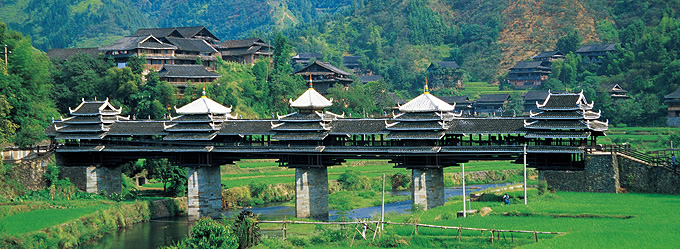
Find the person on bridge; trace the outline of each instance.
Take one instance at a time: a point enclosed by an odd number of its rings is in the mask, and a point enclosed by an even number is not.
[[[503,198],[505,205],[509,205],[510,199],[509,195],[507,193],[501,198]]]

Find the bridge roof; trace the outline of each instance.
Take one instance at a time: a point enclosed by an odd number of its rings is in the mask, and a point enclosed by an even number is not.
[[[332,106],[332,99],[330,100],[326,99],[326,98],[311,87],[300,96],[294,101],[291,100],[290,103],[291,107],[301,109],[321,109]]]
[[[227,115],[231,113],[231,108],[228,108],[205,96],[203,96],[180,108],[175,107],[178,114],[223,114]]]
[[[399,107],[399,111],[404,112],[447,112],[455,110],[455,103],[451,105],[444,101],[427,92],[425,92],[412,100],[403,105]]]
[[[523,134],[527,132],[524,126],[525,118],[456,118],[447,123],[449,127],[446,131],[447,134]]]

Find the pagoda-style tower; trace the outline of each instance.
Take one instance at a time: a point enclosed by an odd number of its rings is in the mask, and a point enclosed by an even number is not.
[[[443,138],[448,127],[448,122],[462,115],[451,112],[455,109],[455,104],[451,105],[429,93],[426,83],[424,93],[403,105],[399,109],[401,113],[393,116],[392,120],[386,121],[386,128],[389,132],[387,139],[401,141],[392,145],[400,146],[394,152],[401,154],[411,154],[419,156],[404,155],[395,159],[396,166],[412,169],[412,180],[413,184],[412,193],[413,204],[420,205],[426,210],[445,204],[443,167],[455,165],[455,162],[450,162],[435,155],[439,149],[439,141]]]
[[[310,88],[294,101],[290,100],[290,105],[299,111],[283,116],[278,116],[277,120],[271,123],[272,130],[276,133],[270,139],[282,141],[290,147],[291,145],[302,146],[299,150],[300,154],[280,154],[279,164],[296,169],[295,187],[296,191],[296,217],[305,218],[309,217],[319,220],[328,220],[328,183],[327,166],[338,165],[343,161],[332,158],[325,158],[321,156],[315,156],[311,154],[323,151],[322,141],[328,136],[333,121],[344,116],[323,110],[332,105],[332,99],[328,100],[315,90],[310,81]]]
[[[162,139],[169,141],[195,140],[208,141],[213,139],[221,128],[222,123],[230,119],[236,119],[236,117],[231,115],[231,108],[225,107],[211,99],[206,97],[204,90],[204,95],[198,99],[180,108],[175,108],[176,112],[179,116],[170,118],[170,122],[166,124],[164,129],[169,134]]]
[[[227,108],[205,96],[205,89],[202,97],[180,108],[176,108],[176,112],[181,116],[171,117],[170,123],[164,125],[164,129],[168,134],[163,140],[181,142],[176,145],[172,146],[176,153],[175,160],[179,161],[183,166],[188,167],[188,189],[187,193],[188,209],[189,220],[196,220],[200,217],[217,217],[221,216],[222,203],[220,169],[220,162],[210,155],[213,146],[195,146],[187,148],[182,142],[187,141],[209,141],[214,138],[224,122],[231,119],[236,119],[231,113],[231,108]]]
[[[54,132],[54,138],[67,141],[65,142],[79,145],[75,147],[71,147],[67,150],[63,150],[57,157],[57,163],[62,166],[68,166],[62,168],[60,173],[62,177],[69,176],[72,183],[79,188],[89,193],[97,193],[104,192],[109,194],[121,191],[121,174],[120,161],[115,160],[105,161],[90,160],[77,155],[83,152],[91,153],[101,151],[104,147],[101,142],[116,121],[130,119],[120,116],[121,108],[117,109],[110,104],[108,98],[103,101],[87,101],[83,99],[80,105],[73,110],[69,108],[70,117],[53,122]]]
[[[589,103],[586,100],[582,92],[578,93],[555,93],[549,92],[548,96],[543,103],[536,103],[539,113],[530,112],[530,119],[525,122],[524,126],[527,130],[525,138],[534,140],[535,149],[545,145],[545,148],[554,148],[558,146],[581,147],[596,147],[596,137],[603,136],[608,128],[608,122],[602,122],[598,120],[600,117],[600,112],[593,112],[593,102]],[[575,168],[582,167],[582,165],[574,165],[574,161],[583,161],[579,158],[572,158],[576,155],[582,156],[583,154],[566,153],[564,154],[553,154],[546,158],[538,154],[529,156],[535,162],[550,163],[551,165],[569,168]]]
[[[127,120],[130,118],[120,117],[121,109],[117,109],[110,104],[107,99],[103,101],[86,101],[83,99],[80,105],[74,110],[69,108],[69,112],[71,116],[65,119],[61,118],[61,123],[55,123],[55,129],[57,133],[56,139],[61,139],[70,140],[74,139],[85,140],[101,140],[109,130],[111,124],[119,120]]]

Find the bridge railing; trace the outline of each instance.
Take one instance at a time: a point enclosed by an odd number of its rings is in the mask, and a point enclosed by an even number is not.
[[[670,149],[654,151],[647,152],[647,153],[633,149],[629,144],[625,144],[621,145],[602,145],[603,151],[608,152],[612,152],[621,154],[629,156],[645,162],[652,166],[663,167],[673,171],[677,173],[677,162],[673,162],[673,156],[680,153],[680,150],[676,149]]]

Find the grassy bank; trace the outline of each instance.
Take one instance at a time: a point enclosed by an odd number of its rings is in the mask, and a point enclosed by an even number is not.
[[[14,214],[5,216],[0,222],[0,248],[70,248],[101,237],[106,234],[126,226],[145,221],[161,213],[172,216],[184,213],[184,208],[178,206],[178,202],[170,200],[149,199],[123,202],[115,202],[103,200],[84,201],[80,200],[57,202],[37,202],[30,204],[21,204],[16,206],[30,206],[36,209],[25,209]]]
[[[666,149],[670,148],[670,143],[671,135],[676,134],[674,139],[678,139],[677,134],[680,134],[680,128],[662,127],[610,127],[609,131],[606,132],[607,136],[605,137],[598,138],[598,143],[603,144],[621,144],[626,143],[631,144],[632,147],[639,150],[648,151]],[[676,145],[680,145],[677,140],[675,141]]]
[[[489,207],[494,211],[484,217],[478,214],[464,218],[456,218],[454,211],[462,210],[462,201],[452,201],[441,207],[405,215],[395,214],[388,214],[386,220],[392,222],[417,223],[447,226],[457,226],[492,229],[565,232],[563,235],[538,235],[538,242],[534,242],[534,234],[496,234],[495,243],[491,243],[489,232],[482,234],[478,231],[463,231],[461,242],[457,238],[457,230],[446,230],[435,228],[420,227],[416,236],[413,226],[386,225],[383,239],[374,241],[361,239],[353,226],[288,225],[290,238],[286,242],[276,238],[265,240],[261,248],[283,247],[294,248],[345,248],[351,246],[361,248],[397,247],[402,248],[504,248],[521,246],[527,248],[680,248],[680,241],[675,239],[680,228],[680,214],[674,211],[680,209],[680,196],[648,194],[614,194],[561,192],[540,196],[536,196],[536,190],[529,190],[529,205],[525,206],[519,200],[506,207],[497,201],[472,203],[474,208]],[[280,228],[280,225],[262,224],[261,228]],[[522,191],[510,192],[512,196],[519,196]]]

